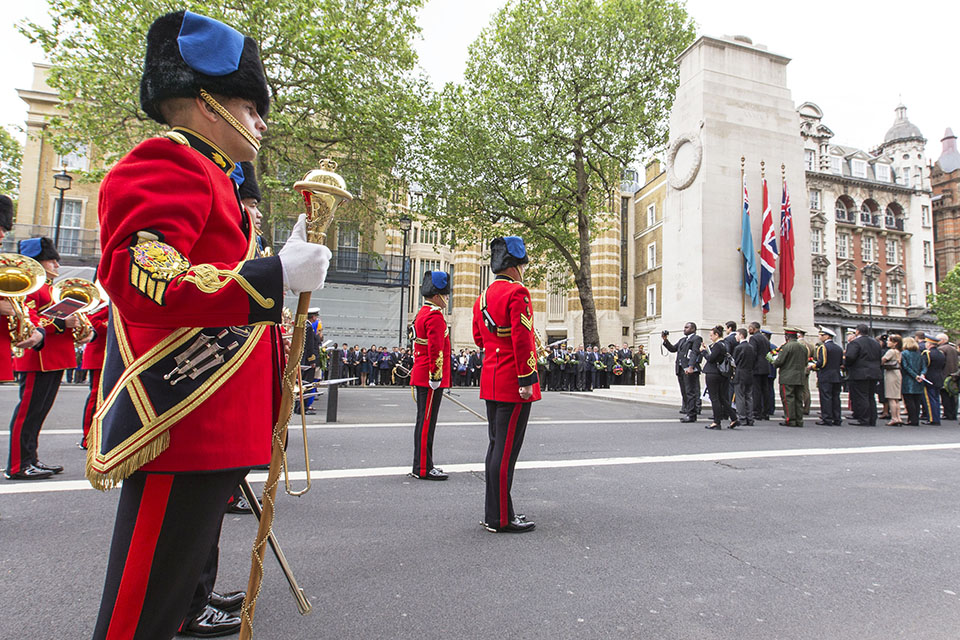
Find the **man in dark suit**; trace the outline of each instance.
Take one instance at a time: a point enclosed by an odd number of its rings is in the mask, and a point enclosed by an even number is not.
[[[844,365],[848,375],[853,415],[858,426],[876,426],[877,412],[875,393],[877,381],[881,379],[881,346],[870,334],[869,326],[861,324],[856,327],[856,337],[847,347],[844,359]]]
[[[753,392],[753,408],[750,414],[752,420],[768,420],[773,408],[767,406],[766,399],[770,367],[764,356],[770,351],[770,342],[762,332],[759,322],[751,322],[748,327],[749,341],[755,352],[755,358],[753,372],[754,387]]]
[[[923,423],[927,425],[941,425],[941,410],[940,399],[945,379],[944,371],[946,359],[942,351],[938,349],[939,339],[935,336],[926,334],[926,350],[922,353],[926,369],[925,373],[921,375],[924,391],[924,402],[929,420]]]
[[[606,388],[610,388],[612,384],[616,384],[616,380],[617,376],[614,375],[614,366],[616,362],[616,357],[615,355],[616,349],[615,345],[608,345],[607,349],[604,355],[604,361],[606,372]]]
[[[595,363],[598,361],[599,357],[596,346],[587,348],[587,368],[586,379],[588,387],[591,391],[596,388],[599,388],[598,372],[597,372]]]
[[[748,340],[748,333],[746,329],[740,328],[733,333],[738,343],[733,351],[733,355],[736,367],[733,382],[735,400],[737,407],[737,413],[743,425],[753,425],[752,406],[753,389],[754,385],[753,376],[756,354],[754,348]]]
[[[842,425],[841,405],[840,398],[842,377],[841,372],[844,356],[842,348],[832,341],[836,334],[831,329],[821,328],[819,332],[819,338],[822,343],[815,348],[815,361],[809,365],[809,369],[817,371],[817,384],[819,392],[821,411],[821,418],[815,424],[838,426]]]
[[[684,415],[680,422],[696,422],[698,411],[697,406],[700,394],[700,366],[702,338],[696,334],[696,323],[689,322],[684,325],[684,336],[673,345],[669,340],[667,331],[662,334],[663,345],[669,351],[677,354],[676,359],[675,370],[683,399],[681,411]]]
[[[728,353],[733,354],[738,344],[737,331],[737,326],[736,322],[731,320],[725,323],[726,334],[723,339],[727,349]],[[730,405],[734,407],[734,401],[736,384],[731,382],[728,386],[730,395]],[[744,414],[738,414],[741,420],[748,419],[751,410],[748,406]]]
[[[469,386],[478,386],[482,368],[482,359],[477,350],[472,350],[468,361],[469,379]]]
[[[944,379],[957,372],[960,367],[960,354],[955,346],[950,343],[947,334],[943,333],[937,335],[938,341],[938,350],[942,352],[945,357],[944,374]],[[947,420],[956,420],[958,407],[957,396],[953,395],[944,388],[941,392],[941,398],[943,418]]]

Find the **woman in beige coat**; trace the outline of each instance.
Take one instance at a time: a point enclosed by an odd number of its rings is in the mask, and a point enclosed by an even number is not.
[[[891,426],[902,426],[900,410],[902,374],[900,369],[903,344],[901,336],[894,334],[889,336],[888,343],[889,348],[881,359],[881,367],[883,371],[884,394],[891,420],[887,424]]]

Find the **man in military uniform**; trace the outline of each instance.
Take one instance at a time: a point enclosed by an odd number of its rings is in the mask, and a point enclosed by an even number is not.
[[[784,327],[785,343],[774,357],[773,353],[767,353],[767,360],[776,368],[780,369],[779,376],[782,396],[785,404],[784,409],[786,421],[778,423],[782,426],[797,427],[803,427],[803,401],[802,388],[804,380],[804,374],[808,363],[806,347],[798,341],[799,329]]]
[[[251,217],[240,205],[232,174],[236,162],[255,159],[265,127],[269,93],[256,42],[222,23],[187,11],[161,15],[149,29],[140,95],[141,106],[149,117],[174,129],[163,136],[142,142],[113,167],[101,184],[99,202],[101,237],[100,279],[111,300],[110,328],[102,380],[104,398],[88,438],[87,478],[100,490],[123,483],[94,638],[170,638],[174,633],[210,637],[237,632],[241,619],[230,613],[242,605],[242,592],[212,598],[220,531],[227,499],[250,468],[270,461],[272,430],[279,404],[282,349],[279,332],[284,285],[294,294],[322,287],[331,254],[326,247],[306,242],[305,217],[300,217],[279,256],[257,258],[257,234]]]
[[[662,337],[664,347],[669,351],[677,354],[676,358],[675,369],[682,396],[682,402],[681,413],[685,415],[680,421],[686,423],[696,422],[699,411],[700,387],[700,367],[702,339],[696,332],[697,328],[695,323],[687,322],[684,327],[683,336],[675,345],[670,342],[667,332],[663,332]]]
[[[438,414],[443,394],[443,389],[451,387],[451,360],[449,356],[451,348],[448,325],[443,315],[450,289],[449,275],[442,271],[425,271],[421,287],[421,294],[425,300],[414,321],[414,357],[410,380],[416,391],[417,414],[414,438],[414,454],[412,476],[419,479],[441,481],[449,476],[433,465],[433,446]]]
[[[805,368],[804,381],[804,386],[802,391],[803,395],[803,411],[804,415],[810,415],[812,404],[812,399],[809,385],[809,381],[811,368],[809,366]],[[798,335],[798,342],[806,348],[808,352],[808,364],[813,362],[815,357],[816,347],[806,339],[806,334],[801,331]]]
[[[939,340],[937,336],[927,334],[925,337],[926,349],[922,354],[926,370],[920,377],[919,381],[923,383],[924,404],[927,410],[928,420],[922,424],[929,425],[941,425],[941,392],[943,388],[945,379],[944,371],[946,363],[946,357],[939,348]]]
[[[12,352],[13,345],[11,344],[10,327],[7,321],[7,317],[13,315],[13,305],[5,299],[0,298],[0,382],[13,380],[14,376]],[[11,231],[13,222],[13,212],[12,201],[7,195],[0,195],[0,242],[4,238],[6,233]]]
[[[843,363],[843,349],[834,342],[835,332],[827,328],[821,328],[819,334],[820,344],[816,349],[814,362],[808,365],[808,370],[813,370],[817,372],[817,380],[821,409],[821,418],[815,424],[838,426],[842,425],[841,404],[840,397],[842,382],[841,370]]]
[[[532,403],[541,397],[537,372],[537,355],[533,330],[533,314],[529,291],[522,283],[523,268],[529,261],[523,240],[517,236],[495,238],[491,243],[491,267],[496,278],[475,302],[473,312],[473,334],[476,345],[487,351],[481,379],[480,398],[486,401],[489,442],[485,462],[486,493],[484,527],[491,532],[520,533],[534,530],[534,523],[516,513],[510,493],[516,464],[523,441]]]
[[[64,319],[48,317],[42,313],[53,304],[51,291],[53,279],[59,275],[59,255],[51,240],[43,236],[19,241],[19,253],[40,262],[46,273],[46,280],[41,288],[26,297],[25,304],[32,324],[38,328],[27,341],[17,346],[25,346],[21,356],[14,359],[14,370],[20,374],[20,400],[14,409],[10,424],[10,443],[5,478],[15,480],[30,480],[43,479],[62,472],[63,466],[40,462],[38,458],[38,441],[40,430],[56,398],[63,376],[63,371],[77,367],[73,329],[79,325],[75,314]]]

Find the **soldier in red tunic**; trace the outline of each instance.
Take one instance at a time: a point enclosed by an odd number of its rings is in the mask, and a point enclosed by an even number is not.
[[[523,266],[529,262],[522,238],[515,236],[495,238],[491,243],[491,268],[497,277],[475,303],[473,311],[473,333],[476,344],[485,352],[480,384],[480,398],[486,400],[488,421],[489,444],[486,456],[486,496],[484,525],[489,531],[520,533],[533,530],[534,524],[515,512],[510,494],[516,462],[521,448],[532,403],[541,398],[537,369],[537,354],[530,294],[522,282]]]
[[[433,445],[438,413],[444,388],[449,388],[451,383],[450,343],[449,330],[442,311],[447,305],[447,297],[450,293],[448,273],[441,271],[427,271],[424,276],[420,293],[426,301],[419,311],[413,325],[414,331],[414,361],[411,373],[411,384],[416,388],[417,408],[417,418],[415,430],[413,471],[410,475],[416,478],[427,480],[446,480],[449,476],[433,466]]]
[[[212,597],[221,524],[228,498],[251,467],[269,464],[272,428],[278,411],[283,352],[279,334],[284,285],[295,294],[322,286],[331,254],[325,246],[307,243],[303,215],[278,256],[256,258],[256,232],[251,217],[241,208],[232,174],[236,163],[256,158],[269,105],[269,93],[256,42],[224,24],[185,10],[158,17],[148,32],[139,103],[148,116],[173,128],[163,136],[142,142],[115,165],[101,184],[99,203],[101,234],[100,281],[112,300],[102,381],[103,397],[88,437],[87,478],[101,490],[123,481],[95,638],[170,638],[176,633],[207,637],[236,633],[243,593]]]
[[[20,379],[20,400],[14,410],[10,425],[10,446],[5,478],[17,480],[44,479],[63,471],[63,466],[44,464],[38,460],[38,438],[42,425],[54,402],[65,370],[76,368],[76,363],[73,330],[79,323],[75,316],[57,320],[41,314],[53,304],[51,293],[52,280],[59,274],[59,255],[50,239],[43,237],[24,240],[19,243],[20,253],[39,262],[47,273],[47,280],[40,289],[25,298],[32,324],[40,330],[40,336],[36,333],[25,343],[22,356],[14,359],[14,369],[22,375]]]
[[[79,444],[80,448],[87,449],[87,438],[98,402],[99,384],[103,366],[107,331],[108,307],[105,303],[103,306],[87,316],[93,329],[93,334],[84,348],[81,364],[81,368],[90,372],[88,397],[85,403],[82,421],[83,436]]]
[[[13,314],[13,306],[6,300],[0,297],[0,382],[13,380],[13,365],[10,329],[6,317]],[[11,231],[13,222],[13,212],[12,201],[7,195],[0,195],[0,242],[4,238],[6,233]]]

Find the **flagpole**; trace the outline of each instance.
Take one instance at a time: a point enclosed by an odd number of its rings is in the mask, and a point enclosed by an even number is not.
[[[741,312],[741,325],[746,323],[745,309],[746,305],[746,285],[747,287],[746,277],[747,259],[743,252],[742,242],[743,236],[743,224],[744,220],[743,207],[743,197],[745,182],[745,156],[741,156],[741,188],[740,192],[741,206],[741,244],[737,251],[742,255],[741,273],[742,281]]]
[[[782,296],[783,312],[783,322],[784,328],[787,324],[787,313],[788,311],[786,303],[786,296]],[[781,165],[782,181],[782,187],[785,191],[786,188],[785,181],[785,165],[783,162]],[[783,268],[782,259],[781,261],[781,269]],[[782,236],[781,238],[781,244],[783,244]],[[782,225],[781,227],[781,237],[782,235]],[[781,216],[783,216],[783,212],[781,212]],[[780,251],[783,251],[782,246]],[[781,277],[782,279],[782,272]]]
[[[761,160],[761,177],[762,181],[765,180],[765,161]],[[762,315],[762,324],[766,325],[767,312],[763,309],[763,305],[761,303]],[[766,214],[766,208],[769,204],[765,201],[761,201],[761,205],[763,208],[761,216],[763,218]],[[761,253],[766,239],[761,232]],[[761,269],[762,267],[762,252],[761,254]],[[765,194],[762,194],[761,197],[762,199]],[[763,294],[761,290],[761,297]]]

